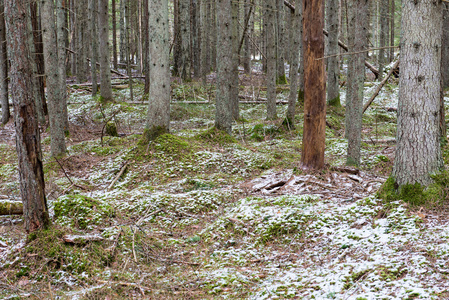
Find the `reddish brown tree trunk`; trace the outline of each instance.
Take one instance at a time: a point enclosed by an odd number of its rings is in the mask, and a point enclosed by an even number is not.
[[[14,115],[16,127],[16,146],[19,164],[20,187],[24,211],[25,227],[27,232],[31,232],[48,226],[50,222],[48,212],[45,194],[45,187],[43,170],[41,156],[40,139],[33,94],[32,66],[30,46],[28,43],[27,38],[30,34],[28,30],[29,4],[29,0],[10,0],[5,2],[5,11],[7,38],[9,45],[9,56],[15,58],[11,60],[11,68],[10,72],[14,109]]]
[[[305,63],[304,72],[304,118],[303,141],[301,162],[303,167],[317,169],[323,168],[324,164],[325,132],[326,108],[325,79],[324,81],[324,60],[316,60],[324,56],[324,37],[323,33],[324,19],[323,0],[304,0],[303,38],[304,48],[304,59]]]

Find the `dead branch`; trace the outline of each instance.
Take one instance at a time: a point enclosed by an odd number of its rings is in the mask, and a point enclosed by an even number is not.
[[[66,243],[79,244],[87,244],[85,243],[90,242],[101,241],[105,239],[101,236],[97,234],[89,234],[87,235],[65,235],[64,234],[63,239]]]
[[[375,98],[376,98],[380,91],[391,76],[395,70],[399,65],[399,59],[398,59],[391,68],[388,73],[382,81],[380,82],[372,96],[370,98],[364,106],[362,113],[363,114],[371,104]]]
[[[69,181],[71,184],[72,185],[79,188],[83,190],[88,190],[88,189],[82,186],[75,184],[70,177],[69,177],[64,168],[57,158],[55,156],[54,158],[55,160],[58,164],[62,170],[65,176]]]
[[[392,144],[396,143],[396,139],[394,138],[390,139],[381,139],[371,140],[373,139],[367,140],[363,140],[362,142],[369,144]]]
[[[119,172],[108,187],[107,190],[110,190],[118,180],[121,177],[125,171],[129,163],[129,161],[126,161],[122,166]]]

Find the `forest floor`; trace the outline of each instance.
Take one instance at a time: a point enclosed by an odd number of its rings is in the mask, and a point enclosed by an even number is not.
[[[345,168],[347,142],[344,138],[344,108],[329,108],[327,113],[326,144],[326,169],[306,174],[300,167],[302,124],[302,107],[298,105],[295,130],[281,125],[287,107],[281,103],[277,106],[279,120],[265,121],[265,104],[240,104],[241,120],[233,124],[233,138],[214,131],[214,94],[211,75],[207,87],[195,82],[184,84],[172,81],[171,135],[164,135],[147,145],[139,145],[139,139],[144,127],[147,106],[142,104],[142,85],[135,86],[134,101],[130,101],[130,91],[123,82],[116,86],[114,103],[104,104],[91,97],[88,87],[70,86],[69,115],[71,124],[67,156],[57,160],[50,158],[48,130],[42,133],[47,197],[53,224],[50,230],[26,236],[21,216],[0,216],[0,299],[218,299],[444,299],[449,297],[449,220],[446,209],[439,207],[411,207],[404,201],[387,203],[377,198],[375,193],[391,172],[395,146],[397,81],[387,85],[363,117],[362,163],[359,169]],[[12,121],[0,129],[0,200],[20,200],[13,125]],[[240,94],[252,99],[266,97],[261,74],[256,72],[249,76],[241,74]],[[104,136],[103,131],[107,121],[117,124],[119,137]],[[288,86],[279,85],[277,99],[284,102],[288,97]],[[366,99],[371,95],[377,83],[367,82]]]

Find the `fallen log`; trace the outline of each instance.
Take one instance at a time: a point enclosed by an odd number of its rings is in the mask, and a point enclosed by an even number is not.
[[[369,144],[394,144],[396,143],[396,139],[394,138],[390,139],[381,139],[371,140],[373,139],[367,140],[363,140],[362,142]]]
[[[65,235],[64,234],[63,239],[66,243],[79,244],[85,244],[89,242],[101,241],[105,239],[101,236],[97,234],[89,234],[87,235]]]
[[[23,214],[23,203],[20,201],[15,201],[3,200],[5,201],[0,201],[0,215],[19,215]]]
[[[399,66],[399,59],[398,59],[391,68],[388,73],[385,77],[380,83],[373,94],[364,106],[362,113],[363,114],[371,104],[375,98],[376,98],[380,91],[391,76],[396,68]]]

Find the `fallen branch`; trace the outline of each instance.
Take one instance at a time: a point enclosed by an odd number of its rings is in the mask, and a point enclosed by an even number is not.
[[[361,170],[347,167],[330,167],[330,170],[339,172],[352,174],[357,175],[361,172],[359,171]]]
[[[108,187],[107,190],[110,190],[118,180],[123,174],[125,171],[129,163],[130,162],[126,161],[121,168],[118,174],[117,175]]]
[[[89,234],[87,235],[65,235],[62,237],[63,239],[66,243],[79,244],[85,244],[88,242],[92,242],[101,241],[105,239],[101,236],[97,234]]]
[[[390,139],[383,139],[371,140],[373,139],[367,140],[366,140],[361,141],[368,144],[392,144],[396,143],[396,139],[394,138]]]
[[[0,201],[0,215],[19,215],[23,214],[23,203],[19,201]]]
[[[363,114],[371,104],[375,98],[376,98],[380,91],[391,76],[395,70],[399,65],[399,59],[398,59],[391,68],[388,73],[385,77],[380,83],[373,94],[364,106],[362,113]]]
[[[79,188],[83,190],[88,190],[88,189],[82,186],[75,184],[68,175],[62,165],[56,157],[54,157],[55,160],[58,164],[62,170],[66,178],[68,179],[72,186],[78,187]]]

